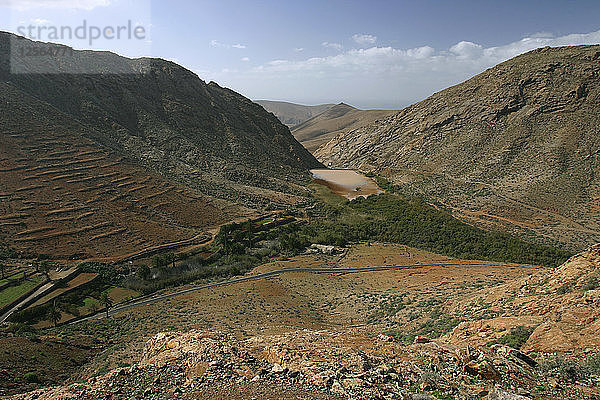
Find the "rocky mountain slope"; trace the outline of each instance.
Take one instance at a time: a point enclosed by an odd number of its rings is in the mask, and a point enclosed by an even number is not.
[[[320,161],[333,166],[369,170],[388,177],[408,192],[423,193],[452,209],[461,217],[482,226],[512,230],[560,241],[575,249],[600,241],[600,195],[598,173],[600,158],[600,143],[598,139],[600,84],[600,46],[579,46],[574,47],[538,49],[503,63],[463,83],[440,92],[423,101],[381,120],[338,136],[317,150],[315,154]]]
[[[335,105],[333,104],[326,104],[310,106],[279,101],[259,100],[255,100],[256,103],[264,107],[267,111],[272,113],[284,124],[291,128],[302,123],[307,120],[315,116],[324,112]]]
[[[129,59],[105,52],[74,51],[63,46],[34,42],[0,32],[0,108],[3,116],[0,125],[0,194],[3,200],[0,212],[0,224],[4,238],[17,248],[55,255],[82,258],[123,254],[161,244],[191,240],[206,228],[271,204],[287,204],[303,201],[306,191],[299,183],[308,179],[308,170],[321,164],[295,140],[287,128],[260,106],[232,91],[212,83],[206,84],[191,72],[173,63],[157,59]],[[34,58],[19,48],[35,49],[36,54],[53,54]]]
[[[573,257],[551,273],[539,271],[525,278],[518,279],[487,289],[446,305],[457,315],[481,316],[485,313],[497,317],[462,323],[448,337],[449,342],[456,344],[482,345],[499,338],[507,332],[518,326],[526,326],[532,328],[532,333],[522,347],[524,351],[541,352],[561,352],[582,353],[594,351],[600,346],[600,255],[600,245],[596,245]],[[479,305],[485,304],[485,310]]]
[[[394,111],[384,110],[360,110],[343,103],[339,104],[293,128],[292,132],[297,140],[301,142],[309,151],[313,152],[322,145],[341,133],[359,128],[380,119],[395,113]]]

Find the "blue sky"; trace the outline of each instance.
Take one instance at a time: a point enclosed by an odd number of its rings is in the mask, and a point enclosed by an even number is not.
[[[462,81],[498,63],[530,49],[546,45],[600,44],[600,1],[468,1],[464,0],[442,1],[343,1],[339,0],[303,1],[231,1],[71,0],[0,0],[0,29],[14,31],[27,26],[80,26],[82,22],[102,28],[131,24],[144,27],[144,39],[96,40],[40,37],[36,39],[66,43],[76,48],[107,49],[130,57],[149,56],[171,59],[194,71],[204,80],[214,80],[251,98],[283,100],[311,104],[342,101],[364,108],[399,108],[418,101],[439,90]]]

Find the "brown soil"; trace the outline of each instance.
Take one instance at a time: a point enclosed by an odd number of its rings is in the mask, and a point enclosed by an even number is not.
[[[48,254],[57,259],[111,259],[149,247],[192,238],[209,228],[224,222],[229,218],[241,215],[241,210],[223,202],[200,195],[189,189],[166,181],[157,174],[143,169],[99,148],[92,141],[66,133],[56,132],[32,135],[18,132],[5,132],[0,147],[0,191],[3,196],[0,206],[0,220],[4,236],[8,242],[20,251]]]

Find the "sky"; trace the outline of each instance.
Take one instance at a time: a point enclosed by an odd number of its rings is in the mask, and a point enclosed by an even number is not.
[[[398,1],[368,0],[239,1],[225,0],[206,1],[98,0],[0,0],[0,29],[36,39],[67,44],[77,49],[109,50],[130,57],[158,57],[176,62],[195,72],[206,82],[213,80],[252,99],[282,100],[306,104],[336,103],[343,102],[362,108],[398,109],[421,100],[436,92],[465,80],[505,60],[538,47],[586,44],[600,44],[600,1],[513,0],[432,0]],[[78,37],[72,32],[83,26]]]

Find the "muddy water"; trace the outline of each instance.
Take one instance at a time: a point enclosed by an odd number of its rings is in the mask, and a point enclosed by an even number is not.
[[[354,199],[358,197],[366,197],[372,194],[378,194],[383,193],[374,180],[363,175],[355,171],[351,170],[319,169],[310,170],[316,182],[327,186],[335,193],[350,199]]]

